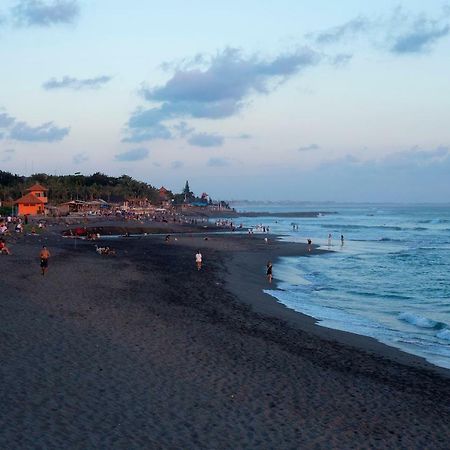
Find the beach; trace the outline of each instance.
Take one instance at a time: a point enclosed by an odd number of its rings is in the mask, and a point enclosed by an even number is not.
[[[278,256],[319,254],[316,246],[309,253],[305,244],[282,243],[270,236],[268,245],[261,236],[230,234],[205,234],[201,228],[189,227],[184,234],[172,234],[169,243],[160,235],[93,241],[63,238],[57,226],[38,236],[26,236],[11,243],[12,256],[1,257],[0,300],[1,366],[0,447],[11,449],[46,448],[190,448],[227,449],[366,448],[445,449],[450,441],[450,372],[367,338],[317,326],[313,319],[288,309],[262,291],[269,288],[264,272],[268,259],[274,262],[274,278]],[[44,243],[52,254],[47,275],[40,275],[38,253]],[[116,256],[100,256],[95,250],[94,244],[114,247]],[[203,268],[197,272],[194,256],[198,248],[203,256]],[[166,225],[163,233],[179,232]]]

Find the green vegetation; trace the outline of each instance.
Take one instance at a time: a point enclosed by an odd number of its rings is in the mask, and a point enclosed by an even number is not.
[[[180,204],[191,202],[197,199],[194,194],[190,189],[188,180],[186,182],[185,186],[182,191],[182,192],[173,196],[174,204],[177,205],[182,205]]]
[[[0,207],[0,217],[5,217],[11,214],[12,214],[12,208],[10,207]]]
[[[25,193],[25,190],[34,183],[40,183],[49,189],[48,197],[51,203],[59,203],[76,199],[87,201],[101,198],[106,201],[112,201],[119,199],[137,197],[146,197],[152,202],[158,203],[159,197],[158,189],[146,183],[138,181],[126,175],[115,177],[108,176],[99,172],[89,176],[79,175],[78,174],[61,176],[42,174],[35,174],[30,177],[21,176],[7,172],[0,171],[0,200],[15,200]]]
[[[134,179],[127,175],[123,175],[119,177],[112,177],[99,172],[87,176],[79,174],[57,176],[40,173],[27,177],[5,172],[0,170],[0,200],[10,202],[21,197],[32,184],[39,183],[49,189],[48,196],[50,204],[57,204],[76,199],[86,201],[102,199],[108,202],[119,202],[131,198],[146,198],[152,203],[157,205],[160,201],[159,190],[151,185]],[[179,205],[189,203],[198,206],[212,205],[212,200],[204,194],[198,198],[191,190],[187,180],[181,193],[174,194],[169,191],[167,200],[172,200],[174,205]],[[12,213],[10,207],[4,208],[0,211],[3,215]],[[229,207],[226,202],[220,202],[221,207]]]

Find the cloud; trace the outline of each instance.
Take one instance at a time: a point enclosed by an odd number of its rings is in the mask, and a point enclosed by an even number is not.
[[[222,167],[229,166],[229,162],[226,158],[212,157],[214,158],[210,158],[207,162],[207,166],[212,167]]]
[[[227,136],[227,139],[233,139],[244,140],[248,140],[252,138],[252,135],[245,133],[241,133],[241,134],[229,136]]]
[[[431,150],[421,150],[420,148],[416,147],[406,151],[394,153],[387,156],[377,163],[384,166],[388,166],[392,168],[401,169],[422,167],[439,163],[450,157],[450,147],[441,146]]]
[[[40,142],[53,142],[60,141],[70,133],[70,127],[62,128],[54,125],[53,122],[48,122],[36,127],[32,127],[23,121],[19,121],[5,112],[1,112],[0,115],[0,129],[4,129],[4,132],[0,134],[0,138],[3,137],[19,141]]]
[[[146,92],[150,99],[176,101],[196,101],[213,102],[227,99],[240,100],[253,89],[262,92],[268,92],[267,83],[271,77],[293,75],[303,68],[316,64],[318,55],[310,49],[305,48],[289,54],[282,54],[273,59],[264,60],[257,56],[244,57],[241,51],[237,49],[228,48],[220,52],[210,60],[209,65],[205,70],[193,69],[185,71],[180,70],[162,87]],[[227,80],[223,75],[227,75],[232,78]]]
[[[9,138],[19,141],[38,142],[55,142],[60,141],[69,134],[70,127],[62,128],[53,125],[53,122],[48,122],[36,127],[32,127],[24,122],[16,122],[10,131]]]
[[[367,32],[373,25],[372,21],[362,16],[359,16],[341,25],[330,28],[321,32],[308,34],[307,37],[313,37],[316,43],[321,44],[335,44],[345,39],[352,38],[360,34]]]
[[[316,144],[309,144],[311,145],[303,146],[299,147],[298,150],[299,152],[303,152],[315,150],[319,150],[321,148]]]
[[[173,161],[170,166],[173,169],[179,169],[183,167],[184,167],[184,163],[181,161],[180,161],[176,160],[178,161]]]
[[[264,60],[256,56],[244,57],[240,50],[227,48],[210,59],[207,67],[203,68],[178,69],[165,85],[151,89],[143,89],[143,95],[148,101],[168,102],[169,110],[199,117],[226,117],[234,113],[242,107],[241,101],[252,92],[262,92],[267,93],[269,89],[268,82],[276,77],[288,77],[298,72],[302,69],[317,63],[318,55],[310,49],[305,48],[290,54],[281,55],[271,60]]]
[[[16,6],[12,8],[11,12],[16,24],[22,26],[36,26],[47,27],[59,24],[69,24],[74,22],[79,15],[80,9],[78,2],[75,0],[55,0],[46,2],[39,0],[19,0]]]
[[[135,148],[137,149],[132,149],[128,151],[121,153],[115,155],[115,160],[118,161],[126,162],[139,161],[144,159],[148,157],[149,153],[149,150],[145,148]]]
[[[0,113],[0,128],[7,128],[11,126],[15,121],[15,118],[10,116],[6,113]]]
[[[198,133],[191,136],[187,141],[190,145],[202,147],[213,147],[222,146],[224,142],[224,137],[216,134]]]
[[[354,55],[350,54],[346,54],[342,53],[331,57],[331,64],[336,67],[342,67],[346,65],[350,62]]]
[[[155,123],[147,126],[136,129],[131,130],[127,130],[128,135],[122,139],[122,142],[138,143],[156,139],[171,139],[173,136],[168,127],[164,125],[159,123]]]
[[[84,153],[78,153],[73,156],[73,163],[78,165],[88,161],[89,159],[89,157]]]
[[[450,30],[450,25],[441,25],[435,21],[423,18],[416,21],[410,29],[399,35],[394,38],[394,41],[390,49],[394,53],[398,54],[417,53],[422,53],[430,50],[430,48],[435,42],[449,34]]]
[[[310,33],[305,36],[320,46],[337,44],[345,42],[353,43],[356,38],[363,37],[367,39],[378,48],[382,48],[399,55],[406,54],[423,53],[430,50],[433,44],[450,34],[450,27],[448,23],[449,12],[444,8],[443,14],[434,18],[429,17],[424,13],[414,14],[397,7],[392,12],[390,16],[369,18],[363,16],[359,16],[348,21],[341,25],[317,32]],[[348,63],[352,55],[342,54],[330,58],[334,65],[340,65]]]
[[[361,171],[361,173],[370,173],[373,175],[400,173],[412,173],[416,170],[425,169],[423,168],[438,166],[445,162],[450,163],[450,147],[442,146],[429,150],[423,150],[418,147],[414,147],[408,150],[388,154],[382,158],[365,161],[359,159],[352,155],[347,155],[338,159],[324,162],[320,166],[320,170],[334,169],[338,168],[351,171]]]
[[[187,123],[184,120],[173,126],[174,130],[178,133],[178,136],[183,138],[193,133],[196,130],[192,127],[189,127]]]
[[[450,194],[450,185],[448,181],[448,174],[450,170],[450,147],[443,146],[432,149],[421,149],[417,147],[374,159],[364,161],[351,155],[324,163],[317,167],[303,171],[298,178],[297,190],[310,192],[311,200],[357,201],[394,202],[448,201]],[[282,175],[284,179],[288,179],[296,173],[293,168]],[[279,184],[283,184],[283,179],[279,179]]]
[[[127,125],[127,130],[130,135],[146,135],[141,131],[148,129],[152,130],[163,122],[174,119],[195,118],[220,119],[230,117],[241,111],[249,97],[254,94],[268,94],[280,84],[301,71],[318,63],[320,59],[319,54],[308,48],[299,49],[293,52],[279,55],[271,59],[265,59],[257,55],[246,56],[238,49],[228,48],[211,57],[196,57],[194,61],[188,61],[184,66],[176,68],[174,74],[164,85],[151,88],[145,87],[140,91],[146,100],[161,105],[148,109],[139,109],[132,114]],[[161,138],[158,134],[150,132],[147,139]]]
[[[47,90],[62,89],[82,90],[83,89],[98,89],[110,81],[113,77],[104,75],[95,78],[81,79],[74,78],[67,76],[65,76],[60,80],[53,78],[43,83],[42,87]]]

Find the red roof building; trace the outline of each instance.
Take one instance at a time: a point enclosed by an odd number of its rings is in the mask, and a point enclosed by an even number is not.
[[[165,201],[169,199],[169,191],[163,186],[159,189],[159,193],[160,201]]]
[[[18,205],[18,215],[33,215],[44,214],[45,210],[45,206],[48,201],[47,195],[48,189],[38,183],[25,190],[29,192],[14,202]]]

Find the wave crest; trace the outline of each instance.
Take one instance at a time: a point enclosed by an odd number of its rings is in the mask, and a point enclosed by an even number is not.
[[[436,336],[437,338],[450,341],[450,329],[445,329],[440,332],[436,334]]]
[[[440,323],[428,318],[410,313],[401,313],[398,315],[398,319],[411,324],[420,328],[426,328],[430,329],[439,327]]]

